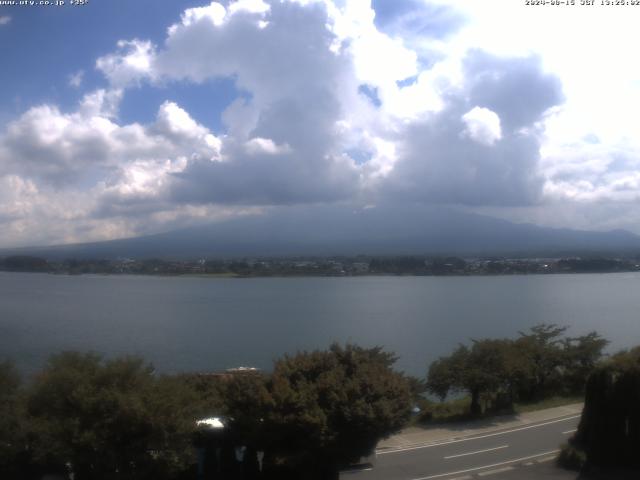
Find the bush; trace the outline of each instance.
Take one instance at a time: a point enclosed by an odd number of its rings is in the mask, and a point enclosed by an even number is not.
[[[582,447],[587,454],[589,464],[602,468],[617,467],[640,468],[640,346],[632,350],[614,355],[606,364],[599,367],[590,375],[586,388],[585,405],[575,439],[575,445]]]
[[[583,469],[586,463],[586,453],[582,450],[570,444],[564,444],[557,459],[557,464],[561,467],[570,470],[579,471]]]

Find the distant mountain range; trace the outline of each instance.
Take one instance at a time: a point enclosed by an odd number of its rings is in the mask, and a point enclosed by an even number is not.
[[[1,250],[0,255],[27,254],[53,259],[76,258],[171,258],[175,259],[253,257],[368,255],[559,256],[587,254],[611,255],[640,253],[640,236],[623,230],[601,232],[548,228],[527,224],[520,224],[486,216],[460,212],[452,209],[415,207],[395,207],[360,209],[330,207],[296,208],[292,207],[261,215],[244,216],[207,225],[141,237],[91,243]]]

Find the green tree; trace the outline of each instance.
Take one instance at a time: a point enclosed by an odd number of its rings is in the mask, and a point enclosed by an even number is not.
[[[410,416],[411,394],[408,383],[403,375],[391,369],[397,357],[377,347],[368,349],[352,345],[340,346],[334,343],[328,351],[303,352],[292,356],[286,356],[276,361],[269,387],[274,404],[265,421],[277,454],[306,474],[318,473],[326,478],[337,478],[338,469],[371,453],[378,441],[403,427]]]
[[[527,365],[525,374],[521,380],[518,388],[520,398],[529,401],[541,399],[550,391],[558,391],[561,387],[561,373],[560,368],[563,364],[565,356],[562,346],[562,336],[568,327],[561,327],[554,324],[540,324],[531,328],[528,333],[520,332],[520,337],[516,341],[516,347]]]
[[[473,340],[470,348],[462,344],[450,355],[439,359],[431,364],[427,377],[427,383],[429,391],[444,400],[450,392],[466,392],[471,396],[470,413],[474,415],[482,413],[481,397],[495,399],[499,394],[506,399],[507,405],[501,405],[502,408],[510,406],[513,401],[513,392],[515,383],[522,374],[522,366],[515,351],[513,342],[508,340],[484,339],[482,340]]]
[[[222,390],[224,401],[223,409],[231,434],[237,444],[249,446],[255,449],[264,450],[270,442],[269,433],[265,428],[265,420],[273,409],[274,403],[269,387],[268,377],[258,372],[246,372],[237,374],[224,383]]]
[[[0,478],[6,479],[23,478],[27,477],[26,466],[28,462],[27,432],[20,387],[21,387],[21,379],[13,363],[6,361],[0,363]]]
[[[588,464],[600,467],[623,467],[640,468],[640,346],[629,351],[621,352],[595,369],[589,377],[586,388],[585,403],[579,427],[573,442],[576,447],[586,452]]]
[[[444,356],[431,363],[427,376],[427,390],[434,395],[438,396],[442,402],[447,397],[449,393],[467,389],[464,385],[463,372],[468,365],[469,351],[468,347],[460,344],[457,349],[449,356]]]
[[[566,387],[568,393],[574,394],[579,393],[583,393],[586,383],[588,377],[594,370],[603,357],[604,348],[608,345],[609,341],[601,337],[598,333],[594,331],[582,336],[563,339],[562,344],[564,353],[563,368],[563,382]]]
[[[69,465],[76,479],[120,479],[148,477],[160,478],[169,477],[190,463],[189,429],[193,427],[193,417],[187,412],[192,397],[171,380],[158,381],[151,366],[136,358],[128,357],[107,361],[97,355],[66,352],[52,357],[47,366],[35,379],[28,393],[28,408],[37,440],[34,446],[38,459],[48,464]]]

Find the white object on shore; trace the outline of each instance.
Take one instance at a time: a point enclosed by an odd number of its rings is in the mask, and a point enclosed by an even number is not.
[[[211,418],[207,418],[196,421],[196,425],[199,426],[204,426],[215,429],[220,429],[225,428],[225,426],[219,417],[209,417]]]

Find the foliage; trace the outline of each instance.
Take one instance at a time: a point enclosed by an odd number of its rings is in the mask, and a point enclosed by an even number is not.
[[[0,264],[2,268],[8,271],[21,272],[44,272],[48,270],[48,262],[43,258],[28,256],[8,256]]]
[[[23,387],[11,363],[0,363],[0,477],[8,479],[41,478],[43,474],[73,474],[76,480],[92,479],[189,478],[195,476],[195,446],[206,449],[210,439],[195,427],[195,421],[202,417],[223,416],[225,426],[219,444],[234,469],[238,467],[232,451],[239,445],[247,446],[254,466],[246,465],[247,470],[257,468],[255,451],[266,451],[265,465],[275,471],[284,465],[297,479],[310,472],[331,477],[336,475],[339,467],[370,453],[379,440],[404,426],[409,417],[412,403],[423,387],[420,381],[409,382],[406,377],[392,370],[395,357],[379,348],[364,349],[353,345],[334,345],[328,350],[286,356],[278,360],[271,375],[254,372],[240,372],[218,375],[183,374],[159,376],[141,358],[127,357],[107,360],[96,354],[68,352],[52,356],[44,369]]]
[[[26,430],[24,413],[20,395],[21,380],[12,362],[5,361],[0,364],[0,468],[0,478],[19,478],[23,474],[25,457]]]
[[[584,450],[589,464],[604,467],[625,467],[640,468],[640,346],[630,351],[622,352],[614,356],[603,365],[597,367],[589,377],[586,389],[585,404],[580,424],[575,437],[575,445]]]
[[[483,412],[482,403],[496,411],[512,411],[515,402],[537,402],[553,396],[573,396],[582,393],[588,376],[602,358],[603,351],[608,342],[594,332],[576,338],[562,337],[567,328],[551,324],[543,324],[532,327],[527,333],[520,332],[518,339],[494,339],[472,340],[470,346],[460,345],[448,356],[441,357],[430,365],[427,376],[428,391],[443,400],[451,393],[466,393],[471,397],[470,414],[477,415]]]
[[[0,461],[5,458],[6,452],[12,445],[19,430],[19,424],[17,420],[18,414],[18,389],[20,385],[20,378],[13,364],[7,361],[0,363]]]
[[[152,367],[138,358],[128,357],[107,361],[97,355],[67,352],[52,357],[48,365],[37,377],[28,392],[28,412],[32,420],[35,437],[33,448],[37,459],[47,464],[56,462],[60,465],[69,464],[77,479],[167,477],[191,463],[189,437],[194,418],[189,415],[190,393],[169,380],[156,380]]]
[[[371,453],[378,441],[404,426],[410,416],[411,394],[408,383],[402,375],[393,371],[391,367],[395,361],[395,357],[379,348],[364,349],[353,345],[340,346],[335,344],[327,351],[304,352],[293,356],[286,356],[276,361],[270,384],[273,401],[273,409],[268,416],[267,423],[278,451],[294,464],[336,467],[345,465]]]
[[[429,423],[445,423],[450,422],[465,421],[470,419],[470,397],[466,396],[465,397],[450,399],[446,401],[427,401],[423,408],[419,418],[419,422],[424,424]]]
[[[451,392],[466,392],[471,396],[470,413],[476,415],[482,413],[481,402],[481,397],[490,394],[504,393],[508,401],[508,408],[512,403],[512,393],[514,385],[521,374],[522,367],[519,362],[519,357],[514,350],[513,342],[506,340],[485,339],[472,341],[471,347],[460,345],[449,357],[442,357],[432,364],[429,370],[427,383],[429,391],[443,399]]]
[[[569,443],[561,446],[560,453],[557,459],[557,464],[565,469],[579,471],[585,467],[586,461],[586,455],[584,451]]]
[[[563,339],[562,344],[564,357],[563,358],[562,366],[564,370],[563,382],[568,392],[572,394],[583,393],[589,375],[595,368],[603,356],[603,352],[609,341],[601,337],[598,333],[594,331],[583,336]]]
[[[516,340],[516,345],[521,355],[525,359],[527,367],[525,375],[519,385],[519,394],[522,399],[531,401],[543,398],[548,391],[559,387],[558,368],[562,365],[564,357],[562,346],[562,336],[567,328],[551,324],[542,324],[532,327],[528,333],[520,332],[520,338]]]
[[[263,450],[270,442],[269,434],[264,427],[265,419],[273,408],[274,402],[269,387],[267,377],[259,373],[248,372],[235,375],[224,384],[222,392],[224,400],[224,408],[233,437],[243,444]]]

